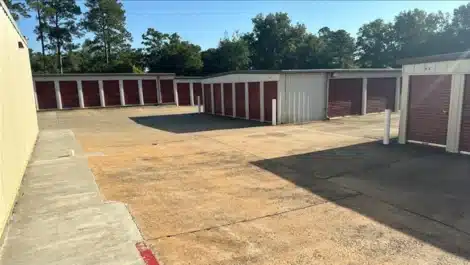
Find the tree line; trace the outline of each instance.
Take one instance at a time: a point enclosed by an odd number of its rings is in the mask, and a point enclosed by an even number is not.
[[[325,26],[316,33],[309,32],[305,24],[293,24],[287,13],[259,14],[252,19],[253,28],[251,32],[245,33],[236,32],[231,36],[224,36],[219,42],[217,47],[202,51],[200,46],[182,39],[177,33],[164,33],[150,27],[142,36],[142,48],[131,47],[132,35],[126,28],[125,11],[121,2],[117,0],[85,0],[85,11],[73,0],[26,0],[22,2],[5,1],[15,20],[34,15],[37,23],[34,31],[41,46],[41,52],[30,51],[32,70],[36,73],[132,72],[171,72],[180,75],[204,75],[235,70],[258,69],[308,69],[331,68],[372,68],[397,67],[396,61],[401,58],[414,57],[468,50],[470,45],[470,3],[454,9],[452,14],[440,12],[430,13],[417,9],[400,12],[390,23],[380,18],[364,24],[359,28],[356,38],[343,29],[333,30]],[[87,38],[79,45],[75,40],[82,38],[86,34]]]

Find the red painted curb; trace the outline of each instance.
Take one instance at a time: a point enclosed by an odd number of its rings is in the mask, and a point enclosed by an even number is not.
[[[136,247],[140,254],[146,265],[159,265],[159,263],[153,253],[150,248],[148,248],[146,244],[143,242],[138,242],[137,244],[136,242]]]

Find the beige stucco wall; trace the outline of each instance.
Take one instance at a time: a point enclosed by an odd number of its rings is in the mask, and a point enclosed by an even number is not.
[[[0,0],[0,233],[2,233],[7,222],[15,201],[21,182],[24,173],[35,143],[38,129],[35,102],[31,71],[29,59],[28,46],[9,14],[4,3]],[[20,50],[18,42],[23,42],[24,48]]]

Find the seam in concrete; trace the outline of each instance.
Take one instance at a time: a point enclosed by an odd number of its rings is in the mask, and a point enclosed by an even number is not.
[[[334,200],[327,200],[320,202],[304,206],[270,214],[265,215],[253,218],[245,219],[216,226],[184,232],[167,235],[149,239],[147,240],[156,240],[164,238],[168,238],[178,236],[195,233],[199,232],[212,230],[230,226],[242,223],[246,223],[258,220],[272,217],[279,216],[293,212],[304,210],[310,208],[328,203],[335,202],[360,196],[363,194],[361,193],[358,193],[350,195],[344,196]]]

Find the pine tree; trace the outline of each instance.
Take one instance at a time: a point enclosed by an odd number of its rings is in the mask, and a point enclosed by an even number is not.
[[[122,3],[116,0],[86,0],[85,5],[89,11],[85,13],[82,22],[83,27],[88,31],[94,33],[95,37],[92,41],[93,45],[97,46],[103,53],[107,66],[109,64],[113,54],[118,54],[120,51],[128,49],[129,43],[132,39],[131,34],[126,30],[125,13]]]

